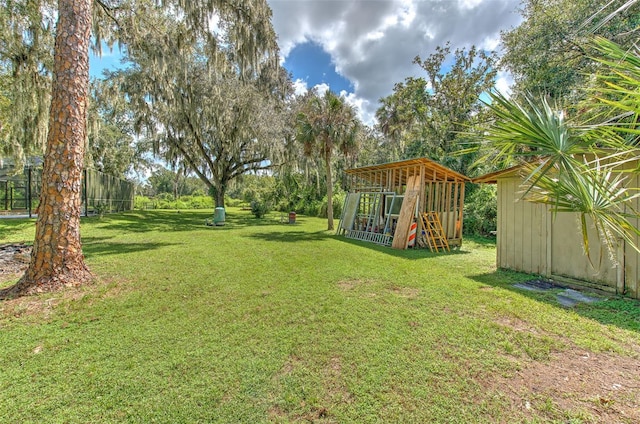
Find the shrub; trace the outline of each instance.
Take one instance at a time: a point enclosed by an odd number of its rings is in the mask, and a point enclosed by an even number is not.
[[[342,210],[346,196],[345,192],[341,190],[337,190],[332,196],[333,204],[333,218],[341,218]],[[319,210],[317,216],[323,218],[328,218],[327,210],[328,206],[327,197],[326,195],[322,200],[322,202]]]
[[[137,209],[153,209],[154,207],[154,200],[149,198],[149,197],[137,195],[134,199],[134,208]]]
[[[495,185],[484,184],[470,193],[465,201],[464,212],[464,230],[465,234],[486,236],[490,235],[490,231],[495,231],[497,227],[497,202],[496,189]]]
[[[231,207],[238,207],[245,203],[242,199],[230,198],[232,197],[225,196],[225,205]]]
[[[255,200],[251,202],[251,211],[253,215],[257,218],[263,218],[270,210],[268,203],[264,201],[260,200]]]

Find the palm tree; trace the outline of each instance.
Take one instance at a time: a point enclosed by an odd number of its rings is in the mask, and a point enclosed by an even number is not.
[[[345,102],[345,100],[329,90],[322,96],[315,92],[310,92],[305,100],[297,118],[297,140],[303,144],[305,156],[311,157],[317,154],[324,160],[327,183],[327,200],[328,230],[334,230],[333,217],[333,208],[332,199],[333,193],[332,170],[331,163],[335,149],[345,155],[355,152],[357,146],[357,135],[360,128],[360,124],[353,107]]]
[[[637,148],[640,131],[638,105],[640,101],[640,51],[637,46],[628,51],[608,40],[597,37],[592,43],[601,56],[593,58],[603,66],[595,79],[600,83],[595,87],[582,123],[567,119],[561,111],[556,110],[543,98],[538,101],[530,95],[524,95],[522,100],[509,99],[498,93],[492,93],[488,106],[495,114],[495,121],[485,136],[492,146],[491,159],[495,162],[516,161],[528,172],[524,197],[528,200],[550,205],[554,212],[579,212],[585,254],[589,256],[588,221],[589,216],[599,238],[613,251],[619,237],[640,252],[635,240],[640,232],[630,221],[639,216],[631,201],[640,195],[637,187],[629,187],[628,182],[635,170],[627,164],[638,159]],[[481,161],[489,160],[490,156],[484,156]]]

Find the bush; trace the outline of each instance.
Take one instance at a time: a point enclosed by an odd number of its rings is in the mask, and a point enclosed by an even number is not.
[[[263,218],[270,210],[268,203],[264,201],[260,200],[255,200],[251,202],[251,211],[253,215],[257,218]]]
[[[496,185],[485,184],[471,192],[465,201],[464,212],[464,233],[468,235],[472,235],[489,236],[491,231],[497,230],[497,206]]]
[[[309,216],[318,216],[323,202],[316,200],[312,200],[307,202],[303,199],[297,203],[295,208],[296,212]]]
[[[156,198],[159,200],[165,202],[171,202],[175,200],[174,196],[170,193],[161,193],[156,196]]]
[[[212,209],[214,206],[213,199],[209,196],[184,196],[179,199],[174,200],[172,195],[161,194],[155,198],[149,198],[145,196],[136,196],[135,199],[134,208],[139,209]]]
[[[333,206],[333,218],[341,218],[342,210],[346,196],[345,192],[341,190],[337,190],[332,196]],[[327,195],[322,199],[322,203],[318,212],[317,216],[321,218],[328,218],[327,208],[328,209]]]
[[[225,205],[231,207],[239,207],[243,204],[245,204],[245,202],[241,199],[232,198],[227,196],[225,196]]]
[[[134,199],[134,208],[137,209],[153,209],[154,207],[154,200],[149,198],[150,197],[136,195]]]

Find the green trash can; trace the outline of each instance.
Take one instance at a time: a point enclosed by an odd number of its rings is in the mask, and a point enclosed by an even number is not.
[[[225,225],[225,211],[224,207],[216,207],[214,211],[214,216],[213,221],[215,226],[221,226]]]

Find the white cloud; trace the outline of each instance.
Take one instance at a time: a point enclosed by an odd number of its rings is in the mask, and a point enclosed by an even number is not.
[[[294,92],[296,96],[304,95],[308,90],[307,82],[301,79],[296,79],[293,83]]]
[[[330,86],[329,85],[325,83],[321,83],[314,86],[314,88],[317,92],[319,96],[323,96],[326,92],[330,90]]]
[[[361,120],[364,124],[369,125],[373,125],[375,122],[375,112],[369,110],[368,105],[369,102],[365,99],[361,97],[359,97],[354,93],[349,93],[343,89],[340,93],[340,96],[344,99],[346,103],[354,107],[358,113]]]
[[[514,81],[512,77],[509,73],[500,71],[502,72],[498,72],[495,86],[497,91],[508,97],[510,96],[511,92],[511,86],[513,85]]]
[[[520,0],[463,0],[451,1],[429,0],[388,0],[378,1],[356,0],[268,0],[273,12],[273,24],[278,35],[281,53],[285,59],[295,45],[309,41],[317,42],[329,53],[338,73],[353,83],[354,91],[346,95],[358,106],[364,121],[372,121],[380,98],[391,94],[394,84],[402,81],[407,77],[420,75],[420,68],[411,62],[417,54],[424,58],[434,52],[435,47],[450,42],[452,49],[474,45],[487,50],[493,50],[499,47],[499,31],[518,25],[521,19],[517,11]]]

